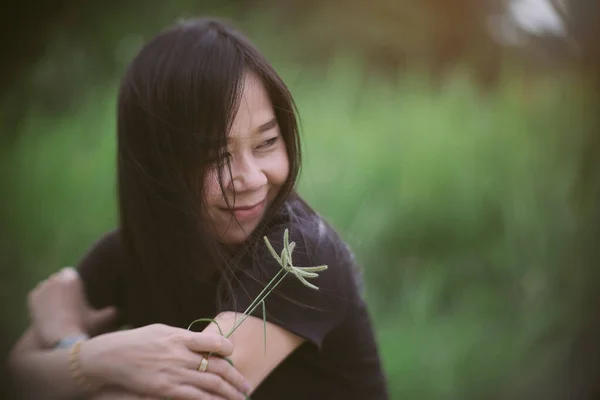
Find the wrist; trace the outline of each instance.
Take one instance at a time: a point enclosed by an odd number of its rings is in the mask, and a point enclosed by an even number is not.
[[[70,348],[78,342],[81,341],[85,341],[89,339],[88,335],[84,333],[74,333],[65,336],[61,339],[56,342],[53,347],[56,348]]]
[[[106,385],[103,373],[97,367],[97,360],[95,355],[93,355],[93,344],[89,347],[89,340],[79,340],[71,347],[70,354],[70,367],[72,375],[79,387],[86,393],[91,394],[96,392]]]
[[[36,331],[36,336],[38,337],[38,341],[46,348],[54,348],[64,339],[69,337],[82,336],[82,337],[87,335],[89,336],[85,330],[74,325],[62,325],[60,328],[48,330],[42,330],[34,328]]]
[[[66,338],[80,336],[89,336],[85,330],[74,325],[64,325],[57,329],[50,331],[42,332],[41,336],[45,339],[44,341],[48,347],[56,347],[60,342]]]
[[[89,380],[91,384],[97,387],[103,387],[111,384],[108,373],[110,370],[110,366],[107,371],[103,366],[104,355],[102,342],[99,343],[97,339],[90,339],[82,342],[79,353],[79,361],[82,374]]]

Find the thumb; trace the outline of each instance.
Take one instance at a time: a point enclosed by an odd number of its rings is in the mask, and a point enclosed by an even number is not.
[[[90,310],[87,320],[87,327],[90,332],[96,333],[102,330],[115,320],[117,316],[117,311],[116,307],[111,306],[98,310]]]

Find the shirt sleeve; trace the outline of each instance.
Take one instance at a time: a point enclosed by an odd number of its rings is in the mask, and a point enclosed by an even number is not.
[[[326,235],[320,236],[290,228],[289,232],[290,240],[297,244],[292,254],[293,266],[300,267],[327,265],[327,270],[318,272],[319,277],[306,279],[311,283],[317,286],[318,290],[305,286],[293,273],[288,273],[278,286],[265,298],[266,320],[279,326],[303,338],[320,348],[325,338],[343,319],[353,294],[357,289],[353,282],[351,258],[344,244],[336,237]],[[229,311],[244,312],[265,287],[267,283],[281,271],[281,266],[268,251],[265,243],[260,242],[257,249],[241,267],[231,283],[229,293],[223,300],[219,311]],[[268,237],[276,252],[280,254],[283,247],[283,237],[285,226],[271,233]],[[260,304],[251,314],[262,319],[262,307]]]
[[[87,252],[77,265],[78,272],[82,280],[87,300],[92,307],[96,309],[100,309],[109,306],[113,306],[117,307],[119,315],[115,324],[115,329],[119,326],[122,319],[122,311],[124,300],[124,281],[123,277],[124,269],[124,257],[119,235],[117,231],[112,231],[102,236]]]

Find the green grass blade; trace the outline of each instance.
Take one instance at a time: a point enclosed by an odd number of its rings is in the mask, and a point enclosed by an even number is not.
[[[205,322],[214,323],[217,327],[221,336],[223,336],[223,332],[220,326],[216,320],[209,318],[202,318],[194,321],[189,325],[187,329],[190,330],[192,326],[196,323],[201,322]]]
[[[231,329],[224,337],[229,338],[232,333],[242,324],[249,315],[251,315],[254,310],[258,307],[259,303],[257,303],[250,309],[244,312],[243,318],[239,321],[241,322],[235,324]],[[271,292],[287,275],[289,271],[286,270],[284,274],[262,298],[257,297],[253,303],[259,302],[265,299]]]
[[[284,242],[284,249],[289,249],[289,230],[286,228],[284,232],[284,238],[283,236]]]
[[[291,242],[288,247],[287,250],[289,262],[290,267],[291,266],[293,266],[292,254],[296,246],[296,244],[295,242]]]
[[[301,269],[297,267],[294,267],[294,271],[296,275],[299,275],[305,278],[317,278],[319,275],[316,273],[312,272],[308,272]]]
[[[272,246],[270,242],[266,236],[264,236],[264,240],[269,251],[274,258],[278,261],[280,265],[282,264],[282,260]]]
[[[281,269],[268,283],[265,287],[253,301],[247,308],[244,312],[243,314],[247,314],[254,306],[260,302],[262,297],[264,293],[272,289],[271,286],[272,286],[274,281],[278,278],[280,274],[285,272],[285,270]],[[278,284],[277,282],[273,288]]]
[[[289,263],[289,258],[286,249],[283,249],[281,256],[281,262],[282,268],[284,268],[286,270],[290,270]]]
[[[326,265],[320,265],[322,266],[306,267],[296,267],[299,269],[308,272],[320,272],[328,269],[328,266]]]
[[[263,319],[264,339],[264,352],[266,356],[267,345],[266,336],[266,307],[264,299],[261,301],[262,307]]]
[[[315,290],[319,290],[319,288],[309,282],[300,275],[296,273],[295,274],[295,276],[306,286],[310,288]],[[295,270],[293,271],[296,272]]]

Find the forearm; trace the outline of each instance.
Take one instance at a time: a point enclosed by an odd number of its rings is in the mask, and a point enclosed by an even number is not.
[[[27,352],[43,350],[47,347],[40,341],[32,329],[28,327],[28,329],[20,338],[11,351],[11,357],[15,355]]]
[[[66,338],[80,336],[85,337],[89,337],[87,332],[82,329],[66,329],[61,334],[51,338],[47,338],[46,340],[41,340],[31,327],[29,327],[12,349],[12,354],[18,354],[28,352],[52,349],[59,341]]]
[[[36,399],[40,398],[51,399],[71,399],[85,396],[84,391],[78,387],[71,374],[69,363],[69,349],[54,349],[52,350],[34,350],[12,354],[9,360],[9,368],[17,384],[18,390],[27,398]]]
[[[236,368],[248,381],[253,388],[257,388],[268,375],[290,354],[303,343],[303,339],[269,322],[265,326],[263,320],[251,315],[241,324],[231,336],[230,340],[234,343],[235,348],[230,358]],[[241,318],[241,314],[237,314],[233,312],[226,312],[218,314],[215,319],[223,332],[227,332],[235,326],[237,320]],[[218,326],[213,321],[203,332],[219,334]],[[272,349],[265,353],[261,345],[265,333],[269,339],[269,345]]]
[[[22,336],[13,348],[8,361],[8,365],[14,380],[18,383],[18,388],[26,398],[72,398],[77,397],[83,392],[77,386],[71,375],[69,367],[69,349],[52,349],[38,339],[33,329],[29,328]]]

